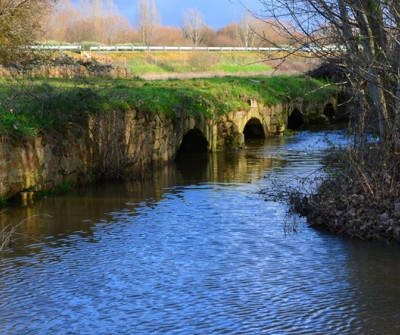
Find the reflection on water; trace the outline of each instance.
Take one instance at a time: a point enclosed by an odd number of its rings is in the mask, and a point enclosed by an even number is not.
[[[319,167],[327,135],[317,132],[299,134],[292,138],[277,138],[247,143],[248,148],[237,152],[197,155],[193,154],[153,174],[144,181],[103,183],[80,189],[66,195],[44,199],[32,205],[10,209],[0,215],[1,226],[30,217],[19,227],[20,239],[0,258],[0,328],[4,334],[128,334],[167,333],[190,334],[194,333],[301,334],[399,334],[400,282],[399,247],[337,238],[309,229],[303,220],[298,219],[298,234],[288,234],[283,230],[286,209],[284,205],[264,200],[256,191],[271,185],[265,176],[273,172],[277,178],[292,180]],[[337,142],[344,140],[338,132],[328,134],[330,140]],[[51,217],[35,216],[48,213]]]
[[[263,173],[271,169],[273,165],[279,166],[285,164],[278,158],[264,157],[255,150],[264,146],[264,141],[258,141],[249,145],[256,151],[245,150],[234,152],[206,153],[190,153],[186,154],[172,164],[154,172],[143,180],[124,182],[116,181],[108,183],[100,183],[79,189],[62,196],[50,197],[30,205],[17,208],[10,209],[0,214],[0,228],[12,223],[16,224],[27,218],[23,228],[26,235],[32,237],[62,234],[78,230],[88,230],[97,219],[104,217],[104,213],[110,212],[119,209],[123,210],[126,204],[143,206],[147,203],[152,203],[160,200],[168,187],[175,186],[209,182],[213,183],[248,182],[263,178]]]

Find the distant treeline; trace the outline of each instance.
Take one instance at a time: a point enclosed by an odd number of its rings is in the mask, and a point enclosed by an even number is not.
[[[178,46],[261,47],[268,47],[276,45],[293,45],[293,36],[287,32],[290,31],[293,35],[293,30],[288,26],[283,29],[274,25],[272,21],[259,21],[246,12],[238,22],[232,22],[218,30],[207,25],[198,9],[194,8],[189,9],[182,14],[182,27],[161,26],[161,19],[153,0],[137,0],[138,14],[134,25],[131,25],[127,18],[120,14],[113,0],[80,0],[76,2],[71,0],[59,0],[54,6],[48,16],[43,39],[73,43],[89,41],[110,45],[129,43],[152,46],[159,45]]]

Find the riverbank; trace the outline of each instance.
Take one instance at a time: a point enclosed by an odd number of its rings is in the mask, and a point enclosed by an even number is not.
[[[317,189],[315,194],[305,196],[295,192],[290,198],[291,204],[296,212],[306,217],[308,222],[312,227],[339,235],[368,240],[394,241],[400,242],[400,182],[393,177],[393,170],[399,166],[400,160],[398,155],[391,158],[390,163],[386,164],[387,160],[380,151],[371,149],[367,156],[361,157],[353,151],[343,149],[339,155],[333,156],[334,158],[326,162],[327,177]]]
[[[236,52],[222,51],[205,52],[199,51],[195,52],[191,51],[189,52],[181,51],[177,52],[171,51],[166,52],[160,51],[154,52],[90,52],[91,57],[101,63],[110,64],[114,67],[121,67],[126,68],[135,75],[147,79],[164,79],[174,77],[186,78],[200,76],[205,76],[209,77],[213,75],[225,76],[228,75],[253,75],[257,73],[260,75],[282,74],[299,75],[317,67],[321,63],[318,59],[310,57],[302,53],[294,54],[286,57],[286,61],[283,63],[279,60],[283,54],[282,52],[272,52],[262,53],[251,51]]]

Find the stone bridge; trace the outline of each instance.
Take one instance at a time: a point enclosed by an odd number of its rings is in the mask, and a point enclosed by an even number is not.
[[[337,113],[338,105],[338,98],[333,96],[324,101],[314,101],[310,102],[303,99],[297,99],[291,102],[286,102],[270,107],[265,106],[253,100],[249,101],[250,108],[247,110],[241,110],[233,112],[210,121],[205,119],[192,120],[191,125],[185,134],[179,134],[182,136],[178,147],[183,145],[184,151],[190,151],[191,147],[194,151],[202,150],[207,151],[230,150],[243,147],[246,139],[255,138],[265,138],[272,135],[279,135],[283,133],[285,129],[296,130],[308,125],[327,123],[334,118]],[[193,143],[192,147],[187,143]]]
[[[18,143],[5,139],[0,142],[0,199],[9,198],[18,194],[31,193],[41,190],[48,190],[64,184],[81,184],[97,179],[128,178],[138,178],[154,168],[174,161],[181,152],[204,152],[236,149],[244,146],[245,139],[254,138],[262,138],[282,133],[285,128],[296,129],[316,121],[325,121],[335,116],[337,109],[337,98],[333,97],[326,101],[310,102],[300,99],[290,102],[282,103],[272,107],[263,106],[256,101],[249,101],[249,108],[210,119],[203,116],[194,117],[188,113],[182,113],[172,118],[161,114],[137,111],[108,113],[90,116],[85,124],[71,127],[62,132],[52,131],[37,138]]]

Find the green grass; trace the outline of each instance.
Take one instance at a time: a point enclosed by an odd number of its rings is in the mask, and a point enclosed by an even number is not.
[[[233,53],[227,52],[175,52],[131,53],[123,53],[117,52],[115,53],[106,53],[107,57],[112,61],[114,65],[125,66],[133,73],[137,75],[148,74],[178,73],[197,72],[223,72],[231,74],[238,73],[246,73],[272,71],[271,67],[265,64],[264,59],[254,52]]]
[[[137,74],[135,75],[149,74],[147,73],[156,74],[162,74],[164,73],[175,72],[156,64],[142,63],[135,61],[130,61],[132,62],[127,62],[127,67],[131,72]]]
[[[257,64],[226,64],[222,63],[214,66],[211,69],[215,71],[223,71],[223,72],[232,74],[237,73],[244,73],[259,72],[263,72],[272,71],[271,67],[262,63]]]
[[[0,81],[0,136],[5,135],[14,138],[33,137],[54,128],[62,128],[71,123],[83,124],[89,114],[107,113],[114,110],[125,111],[133,109],[154,113],[160,113],[176,117],[181,112],[210,117],[227,113],[235,110],[249,108],[248,99],[255,99],[266,105],[275,105],[279,102],[301,96],[308,100],[324,100],[333,93],[334,88],[316,89],[324,83],[300,77],[279,76],[273,77],[263,77],[230,77],[203,79],[146,81],[138,79],[115,80],[111,79],[92,79],[88,80],[52,79],[13,82],[7,81]]]

